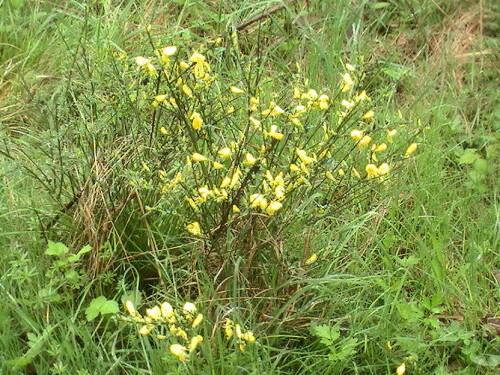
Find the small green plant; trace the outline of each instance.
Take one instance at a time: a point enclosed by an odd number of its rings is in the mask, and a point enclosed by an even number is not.
[[[340,327],[336,325],[333,326],[329,325],[313,325],[311,328],[311,333],[318,338],[320,343],[326,346],[330,352],[328,356],[329,361],[336,362],[348,360],[357,353],[356,349],[360,344],[356,338],[341,338]]]
[[[105,296],[101,296],[93,299],[90,304],[85,311],[87,321],[91,321],[95,319],[98,315],[104,315],[115,314],[119,312],[119,307],[117,302],[113,300],[108,300]]]
[[[48,286],[44,287],[40,293],[55,302],[59,300],[70,290],[76,290],[82,287],[86,280],[85,270],[80,266],[83,255],[93,250],[89,245],[85,246],[75,254],[71,254],[68,247],[64,244],[60,242],[55,242],[49,241],[47,248],[43,254],[52,257],[53,261],[45,275],[50,281]],[[64,293],[58,293],[59,288]]]

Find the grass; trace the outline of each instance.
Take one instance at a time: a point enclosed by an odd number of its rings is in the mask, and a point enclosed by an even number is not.
[[[492,2],[418,1],[227,2],[177,1],[166,4],[154,0],[67,2],[0,0],[0,133],[0,252],[0,317],[0,372],[7,374],[356,374],[394,374],[404,362],[406,374],[493,374],[500,361],[498,346],[500,293],[498,178],[499,142],[497,25],[499,8]],[[391,177],[384,185],[359,182],[349,174],[330,190],[322,186],[324,170],[333,166],[319,159],[309,165],[311,187],[286,192],[291,197],[274,216],[251,208],[241,200],[241,215],[223,214],[232,207],[209,201],[198,215],[183,198],[198,186],[219,184],[222,175],[193,162],[192,173],[165,194],[158,192],[164,181],[147,170],[163,170],[169,178],[185,168],[185,156],[197,150],[216,159],[221,140],[232,139],[247,119],[246,106],[226,94],[231,84],[273,99],[281,105],[297,83],[329,94],[332,108],[340,102],[339,83],[348,63],[358,67],[376,115],[370,134],[375,137],[387,128],[397,128],[399,136],[389,157]],[[133,57],[153,55],[151,46],[178,45],[180,56],[206,44],[212,70],[219,74],[210,92],[194,91],[194,98],[177,97],[178,109],[161,104],[156,111],[149,104],[159,88],[170,91],[168,83],[138,72]],[[178,310],[178,326],[205,339],[184,363],[167,349],[181,339],[169,334],[166,341],[136,332],[142,326],[126,313],[125,302],[130,300],[143,316],[147,309],[167,301]],[[286,133],[286,139],[274,142],[267,156],[281,169],[287,152],[314,138],[324,119],[338,119],[333,109],[325,115],[310,115],[303,136]],[[218,128],[208,120],[189,142],[180,123],[192,121],[181,108],[199,108],[205,120],[215,118],[219,105],[229,101],[240,111]],[[238,349],[245,339],[225,338],[224,326],[227,319],[254,333],[257,341]],[[180,311],[186,301],[195,302],[205,321],[194,328]],[[335,141],[337,157],[357,164],[360,153]],[[259,192],[261,170],[256,167],[249,175],[248,194]],[[184,227],[197,220],[202,224],[203,236],[190,235]],[[412,158],[398,158],[412,141],[420,144]],[[251,137],[246,137],[243,151],[258,154]],[[350,118],[344,123],[350,129],[361,125]],[[260,20],[237,29],[255,16]],[[158,136],[161,126],[170,136]]]

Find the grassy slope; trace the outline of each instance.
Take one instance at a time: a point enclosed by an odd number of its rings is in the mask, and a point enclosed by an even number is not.
[[[487,38],[456,50],[467,36],[479,34],[479,25],[456,36],[439,34],[468,15],[492,12],[490,8],[456,8],[453,2],[441,2],[442,13],[430,1],[408,8],[401,6],[374,9],[367,6],[353,15],[328,1],[313,5],[296,18],[294,9],[277,13],[267,32],[274,36],[268,42],[272,69],[285,78],[298,61],[316,86],[328,85],[336,76],[343,60],[364,61],[371,72],[371,89],[380,92],[388,100],[376,110],[389,118],[401,111],[406,121],[420,119],[427,127],[422,136],[419,154],[399,178],[390,199],[374,199],[369,213],[345,212],[339,217],[327,217],[304,230],[298,222],[290,231],[293,239],[285,244],[287,256],[296,262],[317,251],[321,259],[311,268],[281,279],[278,268],[269,268],[266,278],[272,287],[263,291],[257,302],[249,300],[244,288],[248,284],[235,269],[227,297],[242,315],[255,330],[262,345],[242,356],[214,355],[204,348],[205,364],[197,364],[199,373],[263,373],[393,373],[400,362],[407,361],[408,373],[469,374],[489,373],[490,367],[478,365],[497,354],[498,332],[488,324],[499,313],[498,212],[495,163],[498,159],[498,114],[494,114],[495,55],[487,54],[456,59],[452,56],[491,49],[494,38]],[[31,174],[16,169],[6,156],[1,162],[2,181],[0,227],[1,258],[0,315],[7,323],[0,333],[2,373],[163,373],[162,353],[121,326],[105,320],[86,324],[83,310],[91,297],[102,293],[118,300],[130,279],[114,274],[107,285],[102,274],[74,297],[65,280],[46,281],[51,261],[42,255],[45,246],[38,229],[38,217],[47,218],[61,203],[43,190]],[[197,35],[219,33],[228,23],[237,23],[269,5],[243,6],[235,1],[223,9],[214,2],[195,2],[193,6],[160,7],[153,1],[145,1],[140,8],[127,1],[115,7],[97,1],[92,8],[73,3],[57,7],[45,2],[30,2],[30,6],[17,10],[9,0],[2,4],[1,65],[5,71],[1,83],[1,131],[28,133],[27,129],[43,129],[50,114],[39,113],[51,92],[69,93],[68,82],[86,88],[86,74],[59,64],[61,55],[76,60],[86,55],[99,67],[98,44],[107,39],[132,53],[143,53],[138,25],[155,24],[157,33],[185,34],[188,27]],[[181,294],[168,286],[176,276],[186,284],[183,267],[197,276],[182,291],[197,290],[215,320],[229,304],[221,299],[201,258],[192,265],[180,257],[165,290],[159,287],[151,298]],[[346,354],[344,360],[328,361],[328,352],[306,328],[311,323],[339,325],[342,335],[335,343],[337,352],[355,345],[358,355]],[[31,365],[16,371],[3,360],[23,357]],[[255,32],[241,37],[241,44],[251,51]],[[67,229],[55,229],[50,238],[69,240]],[[353,22],[365,31],[348,36]],[[66,203],[72,192],[62,192],[60,201]],[[41,158],[34,149],[29,159]],[[117,270],[128,269],[126,260]],[[83,53],[70,55],[78,47]],[[64,301],[53,300],[60,293]],[[177,28],[164,29],[167,23]]]

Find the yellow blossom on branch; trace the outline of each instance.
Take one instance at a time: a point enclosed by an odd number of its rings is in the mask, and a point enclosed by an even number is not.
[[[193,235],[197,236],[201,235],[201,228],[199,223],[198,222],[194,222],[186,226],[189,233],[193,234]]]
[[[406,371],[406,366],[404,361],[397,369],[396,371],[396,375],[404,375]]]
[[[201,116],[198,112],[193,112],[190,118],[192,122],[192,127],[196,130],[200,130],[204,122]]]
[[[270,216],[274,215],[275,212],[282,208],[282,203],[278,201],[274,201],[270,202],[266,209],[266,211]]]
[[[369,111],[365,113],[362,117],[363,119],[367,120],[371,120],[375,116],[375,112],[373,110],[369,110]]]
[[[239,94],[243,94],[245,91],[235,86],[231,86],[230,89],[230,91],[234,94],[238,95]]]
[[[305,164],[310,164],[316,161],[317,160],[313,157],[310,157],[308,156],[306,151],[300,148],[296,148],[296,153],[300,160]]]
[[[197,336],[192,337],[189,343],[189,352],[193,352],[202,341],[203,343],[203,338],[201,335],[197,335]]]
[[[197,153],[193,153],[191,157],[194,161],[201,162],[209,160],[204,155]]]
[[[229,158],[232,154],[232,152],[230,148],[228,147],[224,147],[218,151],[218,155],[224,158]]]
[[[314,263],[314,261],[315,263],[318,257],[316,253],[314,253],[303,263],[306,265],[310,265]]]
[[[407,157],[408,157],[416,151],[418,146],[417,143],[412,143],[407,149],[404,156]]]
[[[270,131],[266,134],[269,135],[269,136],[278,140],[281,140],[284,136],[282,133],[278,132],[278,128],[277,125],[271,125]]]
[[[184,362],[187,358],[187,348],[184,346],[180,344],[171,344],[169,348],[170,353],[171,353],[177,357],[181,362]]]

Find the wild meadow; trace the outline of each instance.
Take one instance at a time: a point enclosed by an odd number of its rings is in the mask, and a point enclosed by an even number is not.
[[[241,1],[197,0],[0,0],[0,374],[270,374],[496,374],[500,365],[500,225],[498,191],[500,157],[499,52],[500,6],[493,1],[417,0],[394,1],[340,0]]]

